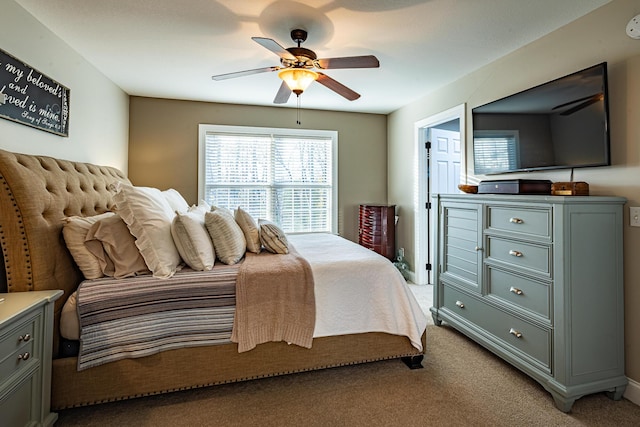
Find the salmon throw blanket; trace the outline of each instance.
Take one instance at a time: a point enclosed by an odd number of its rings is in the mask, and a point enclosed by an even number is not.
[[[306,348],[311,348],[312,344],[316,312],[313,275],[309,263],[291,247],[289,254],[274,254],[264,251],[258,255],[247,252],[239,270],[236,282],[236,310],[231,338],[232,342],[238,343],[238,352],[250,351],[259,344],[272,341],[284,341]]]

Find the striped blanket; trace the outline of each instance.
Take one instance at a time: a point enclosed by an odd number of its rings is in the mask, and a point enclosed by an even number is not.
[[[183,347],[229,343],[233,326],[235,307],[235,286],[239,265],[217,265],[212,271],[198,272],[186,269],[167,279],[160,280],[151,276],[142,276],[117,280],[110,278],[82,281],[78,291],[78,311],[81,328],[78,361],[78,371],[121,359],[147,356],[166,350]]]

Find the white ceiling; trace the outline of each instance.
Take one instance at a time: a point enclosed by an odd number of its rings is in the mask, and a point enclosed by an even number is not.
[[[285,47],[294,46],[289,30],[300,27],[310,34],[303,47],[314,50],[320,58],[366,55],[375,55],[380,61],[380,69],[326,70],[326,74],[361,94],[361,98],[351,103],[316,82],[300,97],[302,107],[327,110],[388,113],[517,49],[609,2],[609,0],[240,0],[15,0],[129,95],[253,105],[271,105],[281,82],[274,72],[214,82],[211,75],[279,65],[278,56],[251,40],[252,36],[272,38]],[[296,107],[294,95],[284,107]]]

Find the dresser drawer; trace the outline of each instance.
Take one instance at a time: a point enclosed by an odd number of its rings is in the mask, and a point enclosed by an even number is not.
[[[0,332],[0,360],[3,360],[5,356],[19,349],[29,342],[33,342],[35,337],[35,332],[39,318],[40,317],[35,317],[25,322],[21,323],[20,325],[5,332],[5,331]]]
[[[493,297],[503,301],[512,306],[538,315],[550,321],[550,299],[551,285],[542,281],[531,279],[512,272],[488,266],[487,269],[487,290],[489,297]]]
[[[8,394],[4,396],[0,396],[0,411],[3,426],[21,426],[34,425],[31,415],[31,407],[30,403],[34,387],[34,378],[33,373],[29,377],[22,379],[20,383],[12,387]]]
[[[551,208],[519,208],[488,205],[488,220],[487,227],[491,230],[504,231],[519,234],[523,236],[530,236],[551,238]]]
[[[466,294],[452,287],[443,285],[443,308],[459,317],[463,318],[483,329],[496,338],[499,345],[519,358],[532,361],[540,368],[551,373],[551,349],[551,330],[534,325],[499,309],[481,300]]]
[[[496,260],[514,267],[527,269],[547,277],[551,277],[551,246],[543,244],[537,244],[491,236],[487,238],[486,256],[490,260]]]
[[[24,323],[17,327],[12,329],[7,333],[3,333],[0,339],[0,378],[6,378],[30,366],[34,360],[39,360],[39,356],[34,353],[38,350],[35,345],[36,341],[35,331],[37,330],[37,323],[40,317],[36,317]]]

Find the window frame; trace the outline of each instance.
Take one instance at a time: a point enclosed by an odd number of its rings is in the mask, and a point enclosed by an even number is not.
[[[330,130],[298,129],[265,127],[241,126],[206,124],[199,124],[198,131],[198,169],[197,174],[198,196],[198,200],[203,200],[205,196],[205,153],[206,137],[208,133],[224,133],[254,135],[266,135],[264,134],[292,137],[300,136],[301,137],[322,138],[331,139],[331,159],[332,163],[331,182],[330,219],[330,231],[333,235],[338,233],[338,132]]]

